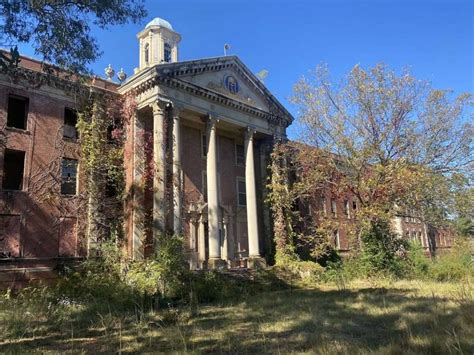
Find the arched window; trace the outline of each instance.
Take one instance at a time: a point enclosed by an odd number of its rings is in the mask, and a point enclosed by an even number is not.
[[[171,62],[171,45],[167,43],[165,43],[164,46],[164,61],[167,62]]]
[[[147,42],[144,47],[144,58],[145,64],[148,64],[149,62],[149,45]]]

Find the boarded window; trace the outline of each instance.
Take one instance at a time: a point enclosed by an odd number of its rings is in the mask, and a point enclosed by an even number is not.
[[[61,256],[69,256],[69,257],[77,255],[77,233],[76,229],[77,219],[73,217],[65,217],[61,218],[60,227],[59,244],[59,248],[58,255]]]
[[[78,138],[78,134],[76,126],[77,124],[78,119],[77,112],[74,110],[70,108],[65,108],[64,119],[63,136],[66,138],[72,139],[76,139]]]
[[[246,188],[245,179],[243,178],[237,178],[237,192],[238,206],[246,206]]]
[[[0,258],[16,257],[20,257],[20,226],[21,224],[20,215],[16,215],[0,214]]]
[[[245,163],[245,152],[244,145],[238,144],[236,144],[235,149],[236,153],[236,157],[235,160],[237,165],[244,165]]]
[[[27,118],[28,114],[29,98],[14,95],[10,95],[8,99],[8,107],[7,122],[7,126],[21,129],[26,130],[27,128]]]
[[[25,158],[25,151],[20,151],[8,149],[5,149],[4,160],[3,181],[2,185],[3,189],[16,190],[22,190],[23,188],[24,162]]]
[[[77,188],[77,160],[64,158],[62,160],[61,187],[61,194],[66,195],[75,195]]]

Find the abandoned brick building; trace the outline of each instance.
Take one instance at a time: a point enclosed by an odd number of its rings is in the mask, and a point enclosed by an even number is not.
[[[165,230],[185,235],[190,267],[195,268],[226,266],[237,267],[262,263],[272,249],[272,227],[270,210],[265,202],[269,158],[275,139],[283,138],[293,118],[255,75],[235,56],[229,56],[186,61],[178,61],[178,45],[181,38],[167,21],[155,18],[139,34],[139,66],[129,79],[120,84],[107,80],[95,79],[93,85],[97,89],[117,95],[133,95],[136,102],[136,112],[125,132],[125,188],[133,198],[124,204],[124,233],[125,249],[130,257],[137,259],[147,256],[153,248],[154,235]],[[89,241],[85,240],[77,212],[77,197],[81,189],[80,139],[76,128],[77,116],[75,102],[67,92],[67,79],[42,72],[41,62],[23,56],[18,71],[25,75],[14,81],[8,75],[0,74],[0,284],[9,285],[14,282],[55,277],[54,269],[59,262],[78,260],[87,256]],[[343,225],[350,221],[356,203],[350,200],[334,200],[327,196],[321,202],[321,210],[332,214],[342,222],[335,236],[336,247],[343,250],[348,248]],[[401,219],[396,223],[400,234],[419,239],[426,248],[429,243],[426,228],[414,219]],[[140,188],[146,160],[152,160],[156,168],[150,182],[154,192],[151,196]],[[141,141],[147,133],[152,139],[152,152],[144,150]],[[28,77],[48,77],[41,86],[32,85]],[[451,240],[439,235],[437,245],[450,246]],[[153,227],[149,236],[143,228],[144,221]]]

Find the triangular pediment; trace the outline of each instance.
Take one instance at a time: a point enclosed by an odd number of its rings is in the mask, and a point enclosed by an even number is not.
[[[268,100],[255,85],[255,84],[233,67],[229,67],[216,71],[206,72],[195,75],[180,76],[181,81],[182,80],[204,88],[215,91],[221,94],[251,106],[265,111],[270,112],[270,107],[268,103]]]
[[[269,91],[257,77],[235,56],[230,56],[226,57],[221,57],[164,64],[157,66],[157,71],[168,78],[172,78],[203,89],[212,91],[257,109],[263,111],[276,115],[291,122],[293,119],[288,112]]]

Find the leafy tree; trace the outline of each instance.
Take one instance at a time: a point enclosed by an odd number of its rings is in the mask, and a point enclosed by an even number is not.
[[[73,72],[87,73],[87,66],[101,55],[96,40],[91,33],[91,24],[100,28],[106,28],[110,25],[124,24],[130,21],[136,22],[146,15],[142,0],[7,0],[0,2],[0,40],[3,46],[9,46],[13,47],[17,44],[30,42],[38,55],[42,56],[43,60],[60,66]],[[1,57],[0,62],[2,67],[10,65],[10,59]]]
[[[299,108],[299,123],[303,126],[301,140],[307,145],[298,145],[292,152],[292,163],[299,183],[293,187],[293,201],[327,191],[336,196],[352,195],[357,201],[357,216],[352,233],[360,241],[363,236],[383,233],[382,237],[390,238],[390,233],[379,226],[388,226],[394,214],[402,215],[407,211],[416,211],[418,218],[427,223],[438,223],[453,211],[452,176],[463,173],[469,180],[474,166],[473,142],[474,128],[466,116],[466,107],[470,105],[471,95],[463,94],[453,98],[450,91],[433,89],[428,82],[418,80],[406,70],[399,75],[381,63],[366,71],[357,64],[342,81],[335,83],[330,77],[326,67],[320,65],[309,78],[303,78],[295,85],[293,101]],[[372,240],[380,240],[378,236]]]

